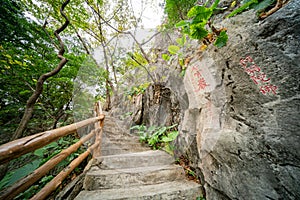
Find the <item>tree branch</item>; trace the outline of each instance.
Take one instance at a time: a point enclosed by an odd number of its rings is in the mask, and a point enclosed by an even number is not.
[[[36,102],[43,90],[43,85],[45,81],[46,80],[50,77],[51,77],[57,74],[63,67],[68,61],[67,59],[63,57],[64,51],[65,53],[64,45],[63,41],[61,39],[59,34],[66,29],[69,23],[69,19],[68,18],[64,12],[64,9],[70,1],[71,0],[66,0],[62,5],[60,11],[61,15],[65,18],[65,23],[59,28],[54,32],[54,34],[59,42],[60,46],[60,48],[57,56],[60,60],[60,61],[57,67],[53,70],[40,76],[37,82],[35,91],[34,92],[27,102],[24,114],[18,127],[11,139],[12,140],[14,140],[21,137],[31,117],[33,112],[34,106]]]

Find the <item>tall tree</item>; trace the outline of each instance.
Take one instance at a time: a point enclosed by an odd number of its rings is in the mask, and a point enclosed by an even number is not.
[[[34,107],[36,109],[35,118],[39,123],[34,125],[37,127],[42,127],[41,123],[42,121],[38,116],[46,115],[42,112],[48,105],[46,99],[53,99],[62,98],[54,95],[56,91],[67,95],[67,88],[70,86],[70,81],[62,78],[64,76],[55,77],[68,60],[63,56],[65,48],[59,34],[67,27],[69,21],[63,10],[69,1],[64,2],[61,11],[64,19],[66,20],[62,26],[55,31],[57,41],[55,46],[59,46],[58,55],[54,49],[51,40],[45,32],[42,26],[37,24],[34,20],[25,17],[22,3],[12,0],[1,0],[0,33],[1,37],[0,44],[0,93],[1,97],[0,102],[0,127],[1,140],[8,136],[12,140],[21,137],[25,130],[33,114]],[[59,105],[56,103],[53,107],[53,126],[56,126],[57,122],[63,114],[62,110],[66,109],[72,95],[68,95],[64,101],[56,101],[65,103]],[[2,176],[6,171],[7,166],[1,166],[2,168],[0,176]],[[44,86],[46,82],[46,90],[48,93],[41,96]],[[56,83],[46,81],[51,77]],[[60,61],[57,65],[56,53]],[[16,130],[12,137],[9,133]],[[48,101],[54,105],[55,101]],[[75,70],[66,70],[70,72]]]
[[[57,74],[64,66],[68,61],[64,56],[65,50],[64,44],[59,34],[66,29],[69,23],[69,19],[68,18],[64,12],[64,8],[66,7],[70,0],[66,0],[62,5],[60,11],[61,14],[65,20],[64,24],[55,31],[54,34],[57,39],[59,43],[59,51],[57,55],[57,56],[60,61],[57,66],[56,68],[49,72],[41,75],[37,81],[35,90],[28,100],[26,104],[26,108],[25,109],[24,114],[19,125],[12,138],[12,140],[16,139],[20,137],[24,131],[32,115],[35,103],[42,92],[43,90],[43,85],[46,80],[51,77]]]

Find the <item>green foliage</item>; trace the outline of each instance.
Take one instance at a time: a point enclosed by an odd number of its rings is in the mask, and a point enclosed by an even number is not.
[[[228,15],[227,18],[235,16],[235,15],[240,13],[244,11],[250,7],[248,6],[251,6],[253,4],[257,4],[258,2],[258,0],[250,0],[248,1],[240,6],[240,7],[235,10]]]
[[[227,16],[225,17],[229,18],[241,13],[248,9],[253,9],[257,11],[259,13],[263,11],[274,3],[277,0],[244,0],[239,8],[236,9]]]
[[[143,94],[149,86],[150,84],[150,82],[146,82],[140,85],[131,87],[130,90],[127,91],[126,94],[129,99],[132,99],[133,96],[136,96],[140,94]]]
[[[20,168],[10,172],[0,181],[0,190],[4,188],[13,184],[21,178],[25,177],[26,176],[32,172],[39,167],[40,159],[37,159],[33,161],[32,162],[27,164]]]
[[[225,31],[221,31],[220,33],[215,31],[215,28],[213,28],[211,23],[210,20],[220,0],[216,0],[211,6],[212,7],[201,6],[197,5],[191,8],[187,14],[189,18],[189,20],[184,20],[179,22],[174,26],[177,28],[182,28],[183,33],[187,34],[193,39],[203,40],[204,38],[208,36],[209,33],[213,33],[217,35],[217,37],[216,41],[214,45],[220,48],[226,45],[228,37]]]
[[[169,61],[171,57],[167,54],[162,54],[162,59],[166,61]]]
[[[125,62],[126,65],[133,67],[139,67],[141,65],[145,65],[149,63],[147,61],[142,54],[138,52],[134,52],[134,53],[129,52],[128,54],[129,56],[127,60]]]
[[[178,22],[187,18],[187,14],[188,12],[193,6],[197,0],[166,0],[165,10],[165,14],[166,12],[168,18],[167,27],[172,27]]]
[[[170,142],[174,141],[178,135],[178,131],[171,131],[173,128],[177,126],[177,124],[167,127],[163,126],[164,127],[150,126],[148,129],[147,127],[143,125],[139,125],[131,127],[131,130],[136,130],[140,137],[140,141],[146,143],[154,149],[160,149],[164,147],[163,149],[167,151],[168,153],[172,153],[172,148],[170,144]]]
[[[170,60],[175,57],[177,57],[179,65],[180,65],[182,69],[181,76],[184,76],[186,68],[186,66],[184,66],[184,55],[181,49],[183,49],[186,45],[187,41],[187,37],[184,33],[183,36],[179,38],[176,39],[176,41],[177,45],[170,45],[168,48],[169,55],[167,54],[162,54],[162,58],[166,61],[168,62]]]
[[[121,119],[123,120],[130,116],[132,116],[133,112],[127,112],[120,116]]]
[[[204,197],[200,197],[200,196],[195,199],[197,200],[205,200],[205,198]]]
[[[208,20],[211,16],[213,12],[213,9],[211,8],[207,8],[203,6],[195,6],[188,12],[187,16],[190,18],[193,18],[193,21],[198,22],[203,22]]]
[[[276,0],[259,0],[258,3],[254,4],[253,4],[249,7],[252,8],[256,10],[257,12],[261,12],[276,2]]]
[[[224,30],[222,31],[221,31],[219,36],[216,40],[214,44],[216,46],[220,48],[226,45],[228,38],[228,36]]]
[[[72,135],[69,135],[47,145],[41,148],[36,150],[32,153],[27,154],[11,162],[18,163],[21,161],[28,163],[14,170],[13,170],[6,174],[6,175],[0,182],[0,190],[7,187],[12,185],[17,181],[33,172],[36,169],[58,154],[64,149],[79,141],[80,140]],[[18,196],[17,199],[27,199],[36,193],[48,183],[55,176],[67,166],[69,165],[72,160],[85,151],[85,147],[80,147],[77,151],[73,153],[64,160],[62,161],[36,184],[31,186],[28,190]],[[77,168],[74,170],[77,171],[81,169]]]
[[[22,117],[27,100],[32,94],[35,88],[38,78],[43,74],[51,71],[56,67],[59,62],[56,51],[52,42],[56,39],[48,36],[42,26],[38,24],[34,21],[25,17],[23,12],[27,6],[22,1],[4,0],[0,3],[0,9],[1,13],[0,20],[0,97],[0,137],[7,139],[1,143],[8,141],[11,135],[15,130]],[[69,112],[71,108],[70,104],[72,97],[73,82],[82,63],[85,57],[76,42],[71,48],[66,48],[67,54],[66,56],[69,61],[59,74],[48,79],[44,85],[43,92],[35,106],[33,116],[28,125],[24,135],[28,135],[46,130],[50,128],[54,128],[72,122],[71,116]],[[74,40],[72,36],[68,36],[68,40]],[[48,35],[53,35],[51,31]],[[58,6],[61,2],[57,2]]]
[[[177,54],[177,53],[180,49],[181,48],[175,45],[170,45],[168,48],[169,53],[173,55]]]

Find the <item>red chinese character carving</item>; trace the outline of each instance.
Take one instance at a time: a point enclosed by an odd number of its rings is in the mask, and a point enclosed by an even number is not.
[[[199,79],[198,82],[198,90],[197,91],[204,89],[208,86],[209,86],[209,83],[208,85],[203,77]]]
[[[245,58],[248,62],[252,62],[255,61],[251,58],[253,57],[248,56]]]
[[[254,72],[260,72],[261,71],[260,67],[259,67],[255,64],[250,67],[245,69],[245,70],[249,75],[253,76],[254,74]]]
[[[194,65],[192,68],[192,71],[198,71],[198,70]]]
[[[276,95],[276,91],[278,87],[274,85],[270,84],[269,85],[265,85],[260,87],[260,92],[265,95],[267,94],[265,93],[271,92],[275,95]]]
[[[194,66],[193,68],[192,66],[192,71],[195,71],[194,76],[198,78],[201,78],[202,77],[201,70],[197,70],[199,69],[197,68]]]
[[[253,63],[254,62],[252,58],[249,56],[248,56],[244,59],[240,59],[240,64],[244,67],[245,67],[248,65],[245,63],[249,62]]]
[[[268,78],[267,80],[266,75],[265,73],[261,73],[257,76],[255,76],[253,75],[249,77],[255,82],[253,83],[258,84],[258,81],[265,82],[269,82],[270,80],[270,78]]]
[[[194,73],[194,77],[195,76],[199,78],[203,77],[202,76],[200,71],[198,70]]]
[[[248,66],[247,65],[245,60],[244,59],[240,59],[240,63],[239,61],[240,65],[242,65],[244,67]]]

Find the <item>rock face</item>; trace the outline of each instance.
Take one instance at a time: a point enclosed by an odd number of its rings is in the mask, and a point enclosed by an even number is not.
[[[192,58],[189,64],[184,78],[180,77],[176,70],[170,71],[165,84],[161,91],[167,92],[167,99],[164,95],[161,103],[155,104],[152,88],[147,91],[140,106],[142,112],[140,122],[158,124],[180,122],[179,128],[180,134],[176,141],[176,156],[183,155],[188,157],[192,165],[196,170],[205,188],[207,200],[246,199],[300,199],[300,84],[300,4],[297,0],[293,0],[277,12],[262,21],[258,21],[254,12],[249,11],[230,19],[224,20],[220,26],[226,27],[229,38],[227,46],[220,49],[211,46],[203,53],[199,52],[198,45],[192,45],[187,55]]]
[[[212,47],[200,56],[195,56],[191,61],[184,80],[184,85],[188,95],[189,107],[185,112],[181,128],[182,134],[191,135],[197,134],[197,146],[199,157],[196,162],[201,171],[207,199],[300,199],[300,125],[299,121],[300,111],[300,84],[300,5],[298,1],[293,1],[262,22],[256,21],[254,13],[247,12],[232,19],[224,21],[222,25],[228,29],[229,40],[227,46],[221,49]],[[181,141],[188,136],[182,136]]]

